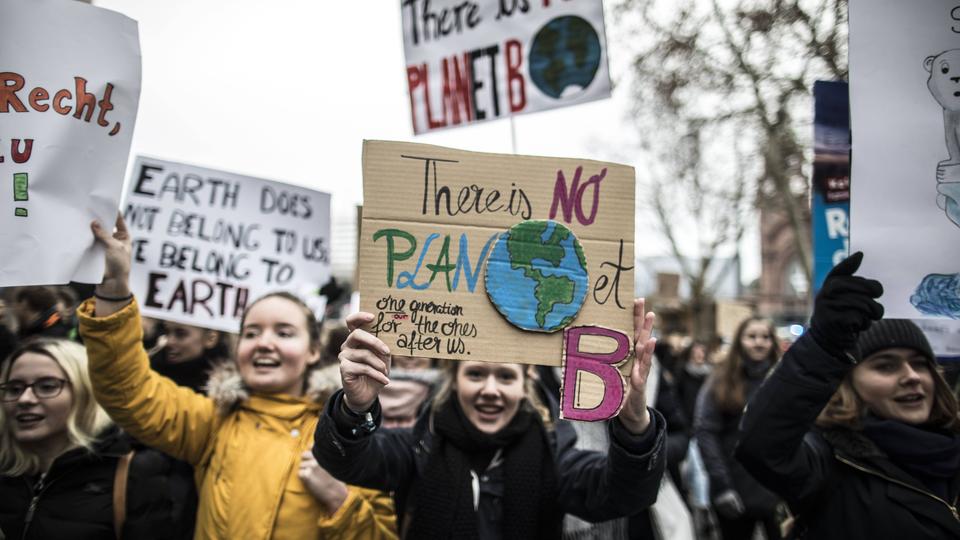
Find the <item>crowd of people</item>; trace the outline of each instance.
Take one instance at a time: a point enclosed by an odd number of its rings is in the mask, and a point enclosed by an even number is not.
[[[104,280],[93,288],[27,287],[3,291],[0,313],[0,538],[475,538],[774,539],[785,538],[960,538],[960,423],[955,392],[943,379],[928,340],[912,322],[883,318],[880,283],[854,275],[863,256],[857,253],[835,267],[817,297],[810,327],[784,354],[771,321],[752,316],[741,323],[725,347],[688,339],[669,344],[654,338],[654,317],[641,298],[634,302],[634,361],[618,416],[600,424],[559,420],[557,368],[504,363],[396,356],[382,340],[364,330],[374,315],[354,312],[343,321],[320,320],[297,296],[278,290],[247,305],[237,335],[171,322],[143,319],[129,285],[131,240],[120,218],[114,227],[92,226],[93,237],[106,249]]]

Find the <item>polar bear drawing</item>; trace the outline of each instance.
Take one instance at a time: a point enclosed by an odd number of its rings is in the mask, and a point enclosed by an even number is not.
[[[949,158],[938,163],[937,170],[938,194],[937,203],[939,208],[945,211],[948,218],[960,228],[960,49],[951,49],[926,58],[923,64],[929,75],[927,85],[930,92],[943,109],[945,139]]]

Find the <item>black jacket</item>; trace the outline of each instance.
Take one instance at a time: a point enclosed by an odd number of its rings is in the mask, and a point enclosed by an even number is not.
[[[738,427],[743,412],[730,413],[721,410],[714,400],[712,385],[716,379],[709,379],[701,388],[697,402],[694,421],[694,430],[697,441],[710,482],[710,494],[712,499],[727,490],[732,489],[736,491],[742,500],[748,516],[759,519],[771,515],[779,503],[778,498],[760,483],[738,462],[734,458],[734,452],[739,436]],[[756,392],[763,380],[762,376],[746,379],[745,396],[748,400]]]
[[[690,373],[685,369],[681,369],[676,376],[677,381],[676,386],[676,393],[681,405],[684,414],[692,431],[693,417],[694,419],[697,398],[701,389],[708,377],[708,374],[696,375]]]
[[[842,539],[937,539],[960,538],[960,521],[957,516],[956,500],[948,502],[934,496],[918,481],[902,470],[860,432],[838,428],[820,430],[813,427],[816,418],[852,367],[849,362],[831,357],[806,333],[791,347],[777,368],[751,400],[744,415],[737,457],[757,478],[784,498],[798,518],[793,537],[819,540]],[[951,492],[956,493],[960,477],[956,477]]]
[[[0,477],[0,527],[8,539],[28,539],[115,540],[113,509],[113,486],[118,459],[130,451],[132,443],[117,428],[111,428],[95,445],[93,452],[80,448],[69,451],[56,459],[40,484],[40,477]],[[135,454],[130,466],[127,490],[127,507],[123,538],[142,539],[168,538],[176,517],[171,514],[172,506],[166,485],[168,462],[157,451],[143,450]]]
[[[564,421],[558,421],[550,436],[559,481],[557,501],[560,513],[570,513],[588,521],[602,521],[634,514],[655,503],[665,466],[665,421],[658,412],[651,410],[652,421],[650,431],[640,436],[630,435],[618,421],[610,422],[611,445],[608,454],[574,449],[576,436],[572,427]],[[349,437],[342,434],[350,428],[341,424],[338,428],[334,413],[340,406],[342,391],[328,401],[316,432],[313,452],[320,464],[335,477],[346,483],[395,493],[398,527],[402,531],[407,520],[408,496],[426,467],[433,439],[429,426],[430,415],[423,415],[412,429],[379,429],[369,436]],[[489,471],[479,478],[479,519],[489,519],[484,509],[497,508],[500,501],[490,501],[503,494],[501,473]]]

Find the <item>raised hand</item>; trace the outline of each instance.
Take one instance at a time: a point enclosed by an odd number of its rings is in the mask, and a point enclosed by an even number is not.
[[[628,382],[626,402],[618,416],[629,432],[636,434],[644,433],[650,424],[650,418],[645,394],[647,378],[650,372],[656,339],[651,337],[655,318],[654,312],[645,312],[645,301],[642,297],[634,300],[634,336],[635,358]]]
[[[346,323],[350,333],[342,346],[339,356],[345,403],[348,408],[357,413],[366,412],[371,408],[383,386],[389,383],[389,373],[391,362],[390,349],[379,339],[361,328],[365,324],[372,322],[375,317],[370,313],[360,312],[347,316]]]
[[[810,331],[813,338],[821,348],[835,356],[845,357],[849,354],[855,354],[858,335],[869,327],[873,320],[879,320],[883,315],[883,307],[875,299],[883,295],[883,288],[879,281],[852,275],[859,269],[863,256],[863,252],[857,252],[837,264],[826,278],[815,300],[814,311],[811,318]]]
[[[103,280],[95,289],[96,302],[95,309],[95,315],[101,317],[110,315],[121,309],[131,301],[132,297],[130,290],[129,281],[132,247],[132,240],[121,214],[118,212],[117,219],[115,223],[115,231],[106,229],[96,220],[91,223],[91,229],[97,242],[103,245],[105,249],[105,263]]]
[[[107,230],[96,220],[91,223],[91,229],[96,240],[105,247],[105,264],[103,281],[97,288],[98,292],[108,296],[121,296],[129,294],[129,277],[131,261],[132,243],[131,237],[121,214],[118,213],[115,225],[116,231]]]

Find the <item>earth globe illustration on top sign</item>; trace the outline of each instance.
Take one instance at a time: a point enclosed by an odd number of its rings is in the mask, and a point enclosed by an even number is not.
[[[548,96],[557,99],[574,95],[583,91],[591,84],[600,66],[602,50],[598,34],[589,22],[580,17],[569,15],[553,19],[538,31],[534,37],[529,55],[529,68],[531,80],[539,90]]]
[[[573,233],[564,225],[550,220],[528,220],[515,225],[500,236],[487,261],[485,276],[485,288],[494,307],[512,324],[524,330],[554,332],[563,329],[574,320],[583,304],[588,290],[588,276],[586,262],[581,245]]]

